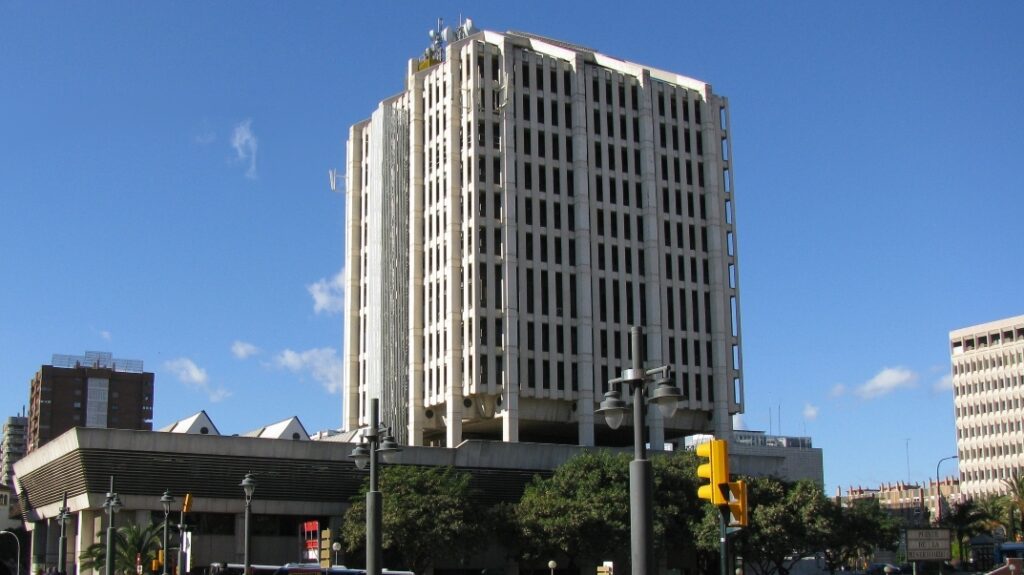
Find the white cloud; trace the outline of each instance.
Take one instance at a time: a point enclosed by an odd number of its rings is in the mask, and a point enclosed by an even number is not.
[[[914,387],[918,375],[908,369],[900,367],[884,368],[870,380],[857,388],[856,392],[859,397],[866,399],[870,399],[882,396],[901,388],[907,388]]]
[[[953,378],[951,373],[947,373],[933,384],[933,390],[937,392],[942,392],[951,391],[953,388]]]
[[[258,140],[251,129],[252,119],[247,119],[235,126],[232,136],[231,144],[236,152],[238,161],[248,161],[249,166],[246,172],[246,177],[250,179],[256,179],[256,157],[258,146]]]
[[[205,385],[209,379],[206,371],[189,358],[178,358],[165,362],[165,368],[172,372],[183,383],[190,385]]]
[[[238,340],[233,342],[231,348],[232,354],[239,359],[246,359],[259,353],[260,349],[256,346],[250,343]]]
[[[178,358],[165,362],[164,367],[177,377],[183,383],[187,386],[205,393],[210,401],[216,403],[230,396],[231,392],[221,387],[214,388],[210,386],[207,371],[188,358]]]
[[[112,335],[110,331],[104,330],[100,330],[99,334],[102,339],[106,341],[111,341],[112,337]]]
[[[344,292],[345,270],[343,267],[337,274],[330,278],[323,278],[308,286],[307,289],[314,301],[314,310],[318,315],[322,312],[328,314],[334,314],[342,312],[344,307]]]
[[[296,351],[289,349],[282,351],[275,359],[275,364],[279,367],[287,369],[295,373],[307,373],[330,393],[339,393],[342,386],[342,361],[337,351],[329,347],[324,348],[315,348],[303,351]]]
[[[819,412],[819,408],[809,403],[804,405],[803,412],[803,417],[807,420],[812,421],[817,419]]]
[[[839,397],[844,396],[847,390],[845,384],[837,384],[831,389],[830,396],[833,397]]]

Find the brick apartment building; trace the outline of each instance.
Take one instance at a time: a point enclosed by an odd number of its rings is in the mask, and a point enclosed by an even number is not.
[[[143,361],[115,359],[108,352],[86,352],[85,356],[53,355],[52,365],[43,365],[31,381],[27,439],[27,451],[30,452],[70,429],[76,427],[99,427],[142,430],[152,430],[154,374],[143,371]]]

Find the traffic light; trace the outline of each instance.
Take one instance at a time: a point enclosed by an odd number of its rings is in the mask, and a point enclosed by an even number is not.
[[[729,504],[727,494],[723,491],[729,480],[728,449],[726,440],[715,439],[697,446],[696,455],[700,458],[706,458],[708,462],[703,462],[698,466],[697,473],[698,477],[708,479],[710,483],[701,485],[698,489],[698,497],[707,500],[717,506],[724,506]]]
[[[729,482],[728,485],[731,498],[728,505],[731,516],[730,526],[748,527],[749,519],[747,503],[747,487],[746,482],[742,480],[734,482]]]

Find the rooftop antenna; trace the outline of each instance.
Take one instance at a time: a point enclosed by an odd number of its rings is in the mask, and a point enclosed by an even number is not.
[[[338,192],[337,180],[338,182],[338,173],[336,169],[332,168],[328,171],[329,178],[330,190],[336,193]]]

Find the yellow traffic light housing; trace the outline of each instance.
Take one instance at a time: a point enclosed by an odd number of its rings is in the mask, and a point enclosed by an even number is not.
[[[724,506],[730,504],[725,489],[729,481],[728,449],[726,440],[715,439],[697,446],[696,455],[700,458],[706,458],[708,462],[703,462],[698,466],[697,473],[698,477],[708,479],[710,483],[701,485],[698,489],[698,497],[706,500],[717,506]]]
[[[742,480],[728,483],[729,490],[731,497],[728,503],[729,510],[731,517],[730,526],[746,527],[749,525],[749,519],[747,501],[747,489],[746,482]]]

